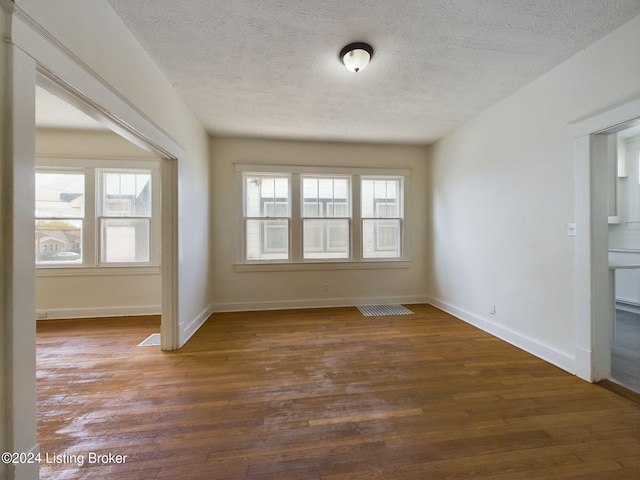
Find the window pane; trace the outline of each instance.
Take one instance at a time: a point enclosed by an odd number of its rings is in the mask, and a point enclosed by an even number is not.
[[[136,262],[150,262],[149,219],[109,219],[103,218],[101,222],[102,232],[102,263],[127,263]]]
[[[376,219],[363,219],[363,258],[396,258],[400,257],[400,220],[386,219],[382,220]]]
[[[82,220],[59,220],[36,220],[36,264],[41,265],[60,264],[69,265],[82,264],[82,228],[83,224]]]
[[[250,176],[245,177],[245,208],[247,217],[261,217],[265,216],[286,217],[290,216],[289,187],[289,177]]]
[[[247,219],[245,224],[246,232],[246,254],[248,260],[271,260],[288,259],[289,255],[288,249],[289,245],[289,224],[288,220],[273,220]]]
[[[151,173],[128,173],[104,172],[104,214],[107,216],[128,216],[151,217]]]
[[[389,179],[363,179],[361,184],[362,198],[362,216],[365,218],[395,218],[402,216],[400,200],[400,196],[401,188],[400,179],[394,178]]]
[[[36,205],[35,216],[38,218],[46,217],[63,218],[84,218],[84,174],[78,173],[36,173]]]
[[[304,177],[302,185],[303,205],[303,217],[350,217],[349,198],[349,178],[308,177]]]
[[[320,259],[349,258],[349,219],[305,219],[303,225],[303,238],[304,248],[303,255],[305,259]]]

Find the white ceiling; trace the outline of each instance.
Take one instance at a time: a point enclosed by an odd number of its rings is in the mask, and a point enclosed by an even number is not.
[[[38,128],[60,128],[76,130],[107,130],[107,127],[95,120],[85,113],[69,104],[68,102],[55,95],[44,88],[36,86],[36,124]]]
[[[211,134],[305,139],[415,143],[426,144],[438,139],[457,125],[496,103],[640,13],[640,0],[359,0],[109,0],[111,5]],[[342,46],[355,41],[366,41],[376,49],[368,69],[356,74],[346,70],[337,57]]]

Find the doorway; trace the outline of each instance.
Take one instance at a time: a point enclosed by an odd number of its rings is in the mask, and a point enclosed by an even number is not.
[[[162,350],[170,351],[179,348],[180,344],[177,310],[177,275],[175,259],[177,258],[177,240],[176,236],[177,220],[177,157],[147,137],[118,118],[64,81],[45,69],[36,65],[36,88],[44,90],[68,105],[87,120],[98,124],[111,135],[122,143],[131,144],[131,148],[145,152],[147,156],[145,160],[156,164],[157,176],[157,194],[156,203],[160,206],[159,225],[154,231],[154,235],[159,238],[151,254],[156,256],[155,268],[159,281],[159,312],[161,316],[160,334]],[[100,256],[100,245],[94,247],[94,257]],[[166,138],[166,143],[172,144],[172,139]],[[142,117],[141,121],[144,125],[147,121]],[[165,138],[161,131],[159,138]]]
[[[623,291],[628,280],[622,280],[619,272],[635,270],[634,259],[626,255],[640,249],[640,230],[635,227],[639,224],[632,214],[634,207],[630,202],[631,187],[637,188],[637,177],[628,178],[629,167],[640,168],[637,160],[625,160],[626,150],[623,145],[636,136],[640,123],[640,100],[638,100],[576,123],[575,157],[576,161],[576,220],[577,230],[575,255],[576,283],[575,295],[576,329],[576,375],[593,383],[603,380],[620,382],[619,348],[629,348],[630,333],[629,320],[623,312]],[[626,256],[622,261],[618,254]]]
[[[153,315],[160,316],[162,307],[161,268],[161,226],[160,159],[138,147],[43,87],[36,86],[36,242],[35,246],[36,268],[36,315],[38,320]]]
[[[613,328],[611,343],[611,373],[610,380],[637,393],[640,393],[640,127],[631,122],[631,126],[606,134],[608,147],[607,151],[609,195],[608,248],[608,256],[611,275],[613,298]]]

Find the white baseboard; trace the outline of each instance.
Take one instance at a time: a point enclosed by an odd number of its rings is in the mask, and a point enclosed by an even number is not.
[[[431,298],[429,303],[434,306],[474,326],[511,344],[572,374],[576,374],[576,359],[573,357],[550,346],[515,331],[472,313],[454,306],[443,301]]]
[[[36,313],[37,320],[62,319],[91,318],[128,316],[160,315],[162,311],[161,305],[150,305],[148,306],[129,306],[78,308],[58,309],[38,309]]]
[[[215,311],[214,304],[211,304],[206,308],[195,318],[183,327],[181,324],[180,330],[179,347],[177,348],[182,348],[186,343],[197,331],[207,320]]]
[[[592,365],[593,352],[592,352],[581,347],[576,347],[575,352],[575,362],[576,376],[586,381],[591,382],[595,381]]]
[[[386,304],[420,304],[429,303],[429,297],[421,295],[414,296],[343,298],[314,299],[296,300],[261,301],[255,302],[219,303],[214,305],[214,312],[235,312],[248,311],[292,309],[312,308],[345,307]]]

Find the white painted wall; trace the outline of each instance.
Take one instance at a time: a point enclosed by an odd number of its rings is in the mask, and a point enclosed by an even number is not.
[[[179,299],[180,344],[184,343],[211,311],[210,254],[208,136],[199,122],[105,0],[88,2],[81,0],[68,0],[64,2],[43,2],[39,0],[19,0],[15,3],[59,40],[62,44],[175,140],[184,149],[185,155],[178,160],[179,269],[178,278]]]
[[[434,303],[570,371],[575,371],[574,237],[567,237],[567,223],[574,221],[574,134],[570,123],[640,97],[640,59],[636,47],[640,42],[639,16],[510,97],[453,131],[430,148],[430,183],[433,221],[429,259],[432,264],[429,291]],[[489,304],[496,304],[496,315],[489,314]]]
[[[213,203],[212,224],[216,233],[211,247],[216,262],[213,279],[215,310],[247,310],[261,308],[344,305],[385,302],[420,302],[425,300],[428,263],[424,246],[427,239],[427,221],[423,214],[428,203],[426,148],[406,146],[307,142],[228,138],[212,138],[211,143]],[[406,224],[411,268],[364,270],[360,269],[336,270],[238,272],[234,267],[236,255],[236,232],[241,194],[235,180],[234,163],[399,168],[411,168]]]
[[[39,269],[36,278],[36,311],[45,312],[48,318],[70,318],[124,315],[135,315],[160,314],[162,299],[160,272],[135,274],[133,269],[127,269],[127,275],[114,275],[119,269],[106,269],[107,275],[96,275],[94,270],[89,274],[80,270],[67,270],[58,275],[52,275],[51,270]],[[38,157],[78,158],[155,159],[150,153],[144,151],[111,131],[76,131],[47,129],[37,131],[36,146],[36,153]]]

